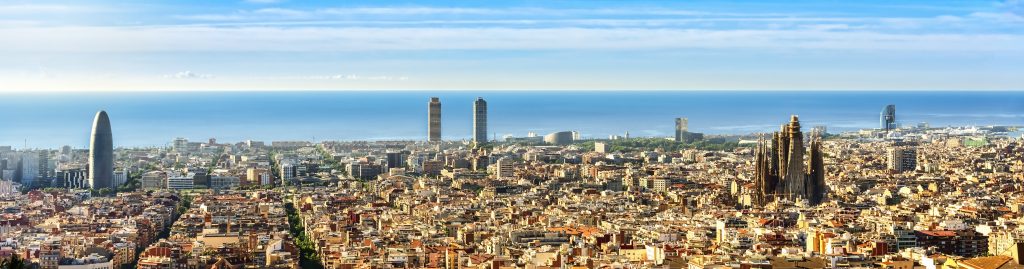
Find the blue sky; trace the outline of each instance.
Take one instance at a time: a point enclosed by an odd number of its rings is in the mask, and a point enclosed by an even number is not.
[[[213,1],[0,1],[0,74],[0,91],[265,90],[540,90],[549,89],[572,90],[1024,90],[1024,3],[1020,0],[988,1],[464,1],[312,1],[283,0]]]

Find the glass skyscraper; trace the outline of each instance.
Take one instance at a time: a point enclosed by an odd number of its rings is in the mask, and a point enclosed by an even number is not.
[[[473,107],[473,141],[477,143],[487,143],[487,103],[482,97],[478,97],[478,99],[474,102]]]

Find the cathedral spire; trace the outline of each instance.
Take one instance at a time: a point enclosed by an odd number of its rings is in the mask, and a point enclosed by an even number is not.
[[[812,138],[805,147],[798,116],[792,114],[790,123],[781,125],[780,131],[773,134],[770,143],[761,138],[756,149],[754,182],[757,192],[755,202],[762,207],[780,197],[793,200],[800,199],[808,200],[812,205],[820,204],[824,199],[824,172],[820,140]]]

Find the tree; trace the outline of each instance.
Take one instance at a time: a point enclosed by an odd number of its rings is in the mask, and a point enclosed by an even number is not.
[[[1,262],[0,263],[0,269],[26,269],[28,268],[23,260],[16,254],[14,254],[8,259]]]

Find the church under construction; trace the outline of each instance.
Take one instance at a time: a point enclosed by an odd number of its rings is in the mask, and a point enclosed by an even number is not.
[[[798,117],[794,114],[789,123],[782,125],[781,130],[773,134],[771,140],[761,139],[756,148],[753,202],[754,206],[762,207],[775,201],[784,199],[789,201],[806,200],[810,206],[822,203],[826,196],[826,187],[824,179],[824,166],[820,139],[812,137],[806,149],[803,142],[804,138],[800,128]]]

